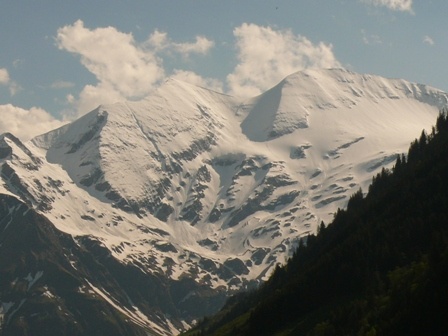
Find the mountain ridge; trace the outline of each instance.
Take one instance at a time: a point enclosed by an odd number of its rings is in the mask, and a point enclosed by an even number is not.
[[[310,70],[293,74],[260,96],[243,100],[174,80],[169,81],[150,96],[138,102],[126,102],[101,106],[72,123],[23,143],[2,136],[0,161],[2,182],[0,193],[13,195],[46,217],[58,229],[80,240],[87,236],[99,243],[119,262],[136,267],[144,273],[157,274],[176,294],[172,299],[179,312],[173,320],[178,329],[185,320],[187,324],[202,316],[191,307],[206,298],[216,310],[223,301],[222,293],[255,287],[294,251],[300,239],[315,231],[321,220],[328,222],[339,207],[344,207],[350,195],[360,187],[366,188],[375,173],[392,164],[421,130],[431,126],[440,107],[448,102],[448,95],[438,90],[400,80],[388,80],[376,76],[356,74],[345,70]]]

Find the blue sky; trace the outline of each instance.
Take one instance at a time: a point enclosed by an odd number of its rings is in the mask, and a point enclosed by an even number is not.
[[[90,111],[98,105],[128,99],[139,99],[147,95],[170,76],[231,94],[246,96],[256,95],[271,87],[290,73],[311,67],[343,67],[359,73],[367,73],[427,84],[448,92],[448,19],[448,0],[341,0],[213,1],[209,0],[155,1],[145,0],[49,1],[0,0],[0,133],[9,131],[26,140],[32,136],[49,130]]]

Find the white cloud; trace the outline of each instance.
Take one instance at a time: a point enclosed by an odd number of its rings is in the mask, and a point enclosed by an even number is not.
[[[146,44],[152,48],[156,51],[175,52],[180,54],[185,57],[187,57],[191,54],[197,54],[206,55],[214,45],[214,41],[210,40],[203,36],[195,36],[195,42],[191,43],[187,42],[182,43],[174,42],[169,38],[167,33],[156,30],[155,32],[150,35],[148,39]]]
[[[108,83],[101,82],[95,86],[93,85],[86,85],[81,92],[78,99],[75,103],[76,109],[80,115],[87,113],[101,104],[110,104],[126,100],[127,97],[122,95],[122,93],[116,90],[113,86]]]
[[[43,109],[34,107],[28,110],[17,107],[10,104],[0,105],[0,134],[6,132],[10,132],[23,141],[26,141],[37,135],[41,134],[61,126],[67,122],[56,119]]]
[[[162,59],[157,55],[162,52],[175,52],[187,58],[190,54],[205,54],[213,47],[214,42],[198,35],[193,43],[177,43],[172,41],[165,32],[155,31],[145,43],[137,43],[131,34],[123,33],[112,27],[89,29],[85,27],[83,21],[79,20],[72,25],[68,25],[58,29],[56,38],[57,46],[61,49],[79,55],[82,63],[91,73],[95,75],[98,81],[97,85],[86,85],[82,90],[77,100],[70,99],[66,102],[72,102],[79,115],[86,113],[95,108],[100,104],[112,103],[123,100],[143,97],[153,90],[165,76]],[[54,87],[68,87],[70,83],[64,82],[54,83]]]
[[[294,72],[308,68],[324,68],[341,67],[333,53],[331,44],[320,43],[314,44],[306,37],[294,34],[289,30],[274,30],[273,28],[244,23],[239,27],[235,28],[233,33],[235,37],[239,63],[231,74],[227,75],[227,83],[231,94],[239,96],[254,96],[271,87],[288,75]]]
[[[78,20],[72,25],[68,25],[58,29],[56,41],[59,48],[80,55],[82,64],[97,78],[98,82],[96,86],[85,86],[80,95],[78,105],[78,113],[85,113],[102,103],[109,103],[119,100],[145,96],[164,76],[164,71],[161,60],[152,52],[136,42],[131,34],[122,33],[113,27],[91,29],[85,28],[82,21]]]
[[[434,40],[429,36],[425,35],[423,41],[424,43],[429,45],[432,46],[435,44]]]
[[[8,70],[4,68],[0,68],[0,84],[2,85],[6,85],[8,84],[10,80]]]
[[[165,49],[170,42],[169,41],[168,36],[166,32],[161,32],[157,30],[155,30],[149,37],[147,41],[147,45],[153,48],[154,50],[159,51]]]
[[[9,84],[9,89],[11,96],[13,96],[17,93],[22,90],[22,87],[15,82],[13,81],[12,80]]]
[[[370,4],[376,6],[381,6],[386,7],[392,10],[413,13],[412,4],[413,6],[413,0],[361,0],[365,3]]]
[[[183,55],[188,55],[192,53],[196,53],[204,55],[207,54],[210,49],[214,46],[214,42],[202,36],[196,36],[196,41],[193,43],[173,43],[173,47],[175,50]]]
[[[13,96],[18,92],[22,89],[21,88],[15,81],[11,80],[9,74],[8,70],[4,68],[0,68],[0,85],[6,85],[8,88],[11,95],[12,96]]]
[[[66,97],[66,102],[71,105],[75,103],[75,97],[71,94],[67,94]]]
[[[223,83],[216,79],[210,78],[204,78],[193,72],[189,71],[179,70],[175,70],[171,77],[192,84],[212,90],[219,92],[223,92]]]

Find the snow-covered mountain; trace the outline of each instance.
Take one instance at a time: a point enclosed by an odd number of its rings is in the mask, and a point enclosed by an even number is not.
[[[65,272],[80,273],[78,292],[90,293],[126,317],[129,322],[161,334],[173,334],[199,317],[217,310],[231,291],[256,285],[268,276],[278,262],[284,262],[298,244],[299,239],[313,232],[321,221],[329,222],[338,207],[344,207],[350,195],[362,187],[365,191],[373,176],[384,167],[390,167],[398,154],[406,151],[411,141],[432,126],[440,109],[448,103],[448,94],[426,86],[338,69],[326,70],[309,70],[293,74],[262,95],[246,101],[175,80],[169,80],[152,95],[141,101],[101,106],[74,122],[24,143],[9,133],[0,137],[1,193],[4,217],[0,221],[0,254],[5,248],[5,240],[17,221],[31,209],[50,222],[65,240],[72,240],[71,248],[65,252],[69,262]],[[140,280],[146,276],[166,290],[165,303],[135,293],[120,282],[117,269],[125,266],[135,269]],[[77,249],[99,255],[107,254],[114,263],[103,276],[116,277],[116,285],[106,285],[82,263],[81,252],[69,253]],[[40,294],[55,297],[45,273],[34,262],[34,270],[5,273],[11,283],[25,279],[27,288],[47,288]],[[13,321],[27,303],[26,290],[22,298],[12,286],[0,288],[0,297],[7,312],[7,321]]]

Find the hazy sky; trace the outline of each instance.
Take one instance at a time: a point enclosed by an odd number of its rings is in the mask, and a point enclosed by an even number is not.
[[[427,84],[448,92],[448,0],[291,0],[287,1],[239,0],[214,1],[210,0],[98,0],[92,1],[72,0],[0,0],[0,133],[9,131],[25,140],[88,112],[100,104],[144,97],[170,76],[231,94],[242,96],[253,96],[271,87],[291,73],[310,67],[343,67],[359,73],[367,73]]]

